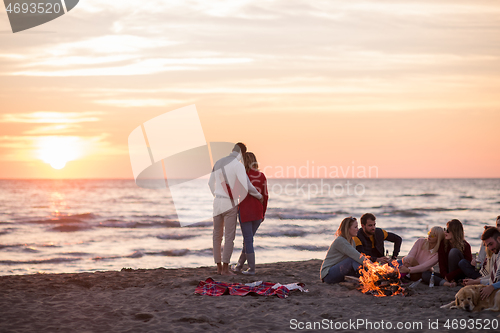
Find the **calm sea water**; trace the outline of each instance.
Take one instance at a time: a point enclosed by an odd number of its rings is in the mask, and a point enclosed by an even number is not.
[[[55,273],[106,270],[119,270],[123,268],[193,267],[213,265],[212,248],[212,221],[203,221],[187,227],[180,227],[169,190],[140,188],[131,180],[0,180],[0,275],[25,274],[40,272]],[[344,217],[351,215],[359,218],[365,211],[377,215],[377,225],[403,237],[402,254],[406,254],[416,239],[425,235],[430,227],[437,225],[444,226],[449,219],[457,218],[463,221],[467,239],[475,252],[479,247],[479,237],[485,224],[493,225],[500,212],[500,179],[270,179],[270,197],[268,213],[255,238],[257,263],[313,259],[323,259],[339,224]],[[204,194],[208,189],[207,180],[182,188],[189,212],[195,217],[200,211],[210,210],[213,202]],[[237,260],[241,248],[242,236],[238,229],[232,260]],[[392,243],[386,243],[386,247],[392,248]]]

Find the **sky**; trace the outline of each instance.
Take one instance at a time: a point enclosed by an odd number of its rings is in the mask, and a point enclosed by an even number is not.
[[[0,178],[133,178],[127,138],[134,129],[153,118],[188,105],[196,104],[206,142],[245,142],[269,177],[294,177],[282,170],[308,170],[300,176],[313,177],[314,167],[329,171],[323,177],[351,177],[354,169],[358,177],[383,178],[500,178],[500,19],[500,2],[480,0],[470,1],[430,0],[406,1],[307,1],[303,0],[119,1],[81,0],[73,10],[49,23],[13,34],[4,6],[0,11]]]

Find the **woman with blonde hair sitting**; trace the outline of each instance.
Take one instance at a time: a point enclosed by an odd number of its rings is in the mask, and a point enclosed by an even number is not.
[[[471,248],[469,243],[465,240],[463,226],[459,220],[453,219],[448,222],[447,226],[444,230],[445,234],[445,238],[438,250],[439,274],[435,274],[434,280],[435,285],[446,286],[452,287],[456,286],[458,280],[464,278],[465,276],[458,264],[464,257],[469,263],[472,259]],[[423,280],[427,283],[429,283],[431,276],[431,272],[427,271],[422,274]]]
[[[346,217],[341,223],[336,233],[336,238],[331,245],[322,264],[320,272],[320,277],[322,281],[331,284],[338,283],[344,280],[345,275],[357,276],[359,267],[363,264],[363,262],[366,257],[356,250],[353,238],[357,235],[358,229],[358,224],[356,218],[350,217]]]
[[[438,263],[438,250],[444,238],[444,232],[442,227],[436,226],[428,232],[428,238],[421,238],[416,241],[407,256],[402,259],[402,265],[400,264],[399,271],[403,274],[410,274],[412,280],[417,280],[421,277],[421,273],[429,270]]]

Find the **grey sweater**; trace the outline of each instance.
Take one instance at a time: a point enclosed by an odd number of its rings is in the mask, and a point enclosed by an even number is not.
[[[322,264],[320,274],[320,278],[323,279],[327,275],[330,268],[335,265],[348,258],[351,258],[358,262],[358,263],[363,264],[364,256],[355,249],[354,245],[349,243],[344,237],[338,236],[332,243]]]

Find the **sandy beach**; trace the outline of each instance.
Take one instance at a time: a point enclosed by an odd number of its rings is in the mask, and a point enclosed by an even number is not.
[[[314,330],[337,331],[393,331],[399,323],[413,328],[402,330],[416,332],[445,331],[446,320],[460,326],[460,320],[479,322],[498,321],[496,312],[468,313],[464,311],[440,309],[441,305],[451,302],[458,288],[437,287],[432,289],[421,283],[411,295],[406,297],[398,296],[378,298],[364,294],[341,285],[326,285],[319,280],[320,259],[298,262],[285,262],[257,265],[258,275],[251,277],[242,275],[223,277],[215,275],[215,267],[174,269],[130,270],[72,274],[43,274],[0,277],[0,332],[200,332],[205,331],[250,332]],[[285,284],[299,282],[304,283],[309,292],[292,291],[288,298],[281,299],[276,296],[237,296],[225,295],[218,297],[195,295],[194,291],[199,282],[209,277],[217,281],[246,283],[260,280]]]

